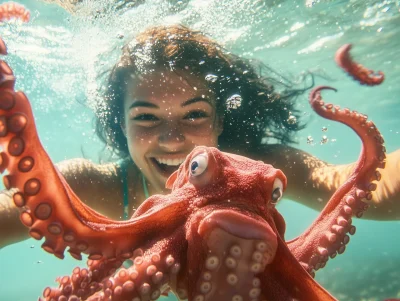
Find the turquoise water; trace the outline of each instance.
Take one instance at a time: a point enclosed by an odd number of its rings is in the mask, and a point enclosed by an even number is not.
[[[0,33],[8,45],[10,55],[6,58],[17,76],[17,88],[26,92],[32,104],[41,140],[53,161],[85,156],[97,162],[108,157],[101,154],[102,148],[93,131],[90,106],[97,100],[96,90],[101,82],[95,80],[96,74],[110,67],[119,53],[119,48],[129,37],[151,25],[179,22],[207,33],[233,51],[244,56],[257,58],[293,80],[309,69],[320,75],[316,80],[318,84],[329,84],[339,89],[338,93],[325,93],[326,100],[367,114],[376,124],[385,138],[388,153],[400,148],[400,84],[400,1],[327,1],[256,1],[230,0],[146,1],[135,7],[122,9],[116,12],[111,5],[105,5],[106,1],[84,1],[85,7],[73,16],[54,5],[34,0],[19,1],[31,10],[33,20],[28,24],[0,25]],[[324,269],[317,272],[317,280],[340,300],[380,300],[391,297],[400,297],[400,222],[384,222],[356,220],[357,231],[344,254],[330,261]],[[39,241],[28,240],[0,250],[0,299],[17,301],[36,300],[46,286],[53,285],[57,276],[71,273],[72,268],[79,263],[69,258],[61,261],[41,250]],[[306,95],[298,100],[308,126],[297,135],[298,147],[330,163],[341,164],[356,161],[361,144],[353,132],[342,126],[315,116],[308,107]],[[349,42],[355,44],[352,53],[356,60],[375,70],[383,70],[387,76],[384,84],[376,88],[361,87],[347,77],[334,63],[333,55],[338,47]],[[287,222],[287,239],[291,238],[301,233],[316,217],[316,212],[285,199],[279,207]],[[307,144],[307,136],[312,136],[316,144]],[[318,143],[325,134],[329,140],[324,144]],[[96,12],[107,11],[107,18]],[[322,127],[326,127],[328,131],[322,132]]]

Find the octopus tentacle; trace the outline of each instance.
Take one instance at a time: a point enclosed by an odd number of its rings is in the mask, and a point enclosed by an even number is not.
[[[311,277],[311,275],[305,271],[299,262],[291,252],[282,238],[278,235],[278,249],[273,262],[258,276],[261,281],[262,292],[264,296],[263,300],[270,300],[291,301],[296,300],[319,301],[337,301],[334,297]]]
[[[58,279],[59,284],[59,288],[46,288],[43,293],[44,300],[48,301],[53,300],[112,300],[116,301],[129,300],[155,300],[170,289],[169,285],[175,283],[179,273],[181,272],[181,265],[178,259],[182,257],[182,249],[171,244],[165,246],[166,241],[158,240],[155,245],[147,250],[138,249],[134,251],[132,258],[133,265],[128,268],[121,268],[117,270],[121,265],[122,261],[118,260],[88,260],[88,269],[83,269],[75,268],[71,276],[65,276]],[[183,239],[183,232],[181,229],[176,235]]]
[[[367,201],[372,198],[372,190],[377,186],[374,182],[380,179],[377,169],[385,166],[385,149],[383,145],[383,138],[372,121],[368,121],[366,116],[347,109],[342,109],[331,104],[326,104],[321,100],[320,92],[325,89],[336,90],[330,87],[322,86],[314,89],[310,95],[310,102],[314,110],[321,116],[327,119],[338,121],[351,127],[361,139],[363,144],[362,151],[354,169],[348,180],[336,191],[316,220],[307,231],[297,238],[287,243],[290,249],[296,257],[310,273],[324,267],[329,257],[333,258],[338,254],[343,253],[349,240],[349,235],[355,234],[355,228],[352,224],[352,216],[361,217],[363,213],[368,207]]]
[[[99,260],[87,260],[88,269],[84,268],[82,269],[78,267],[74,268],[71,276],[58,277],[56,281],[60,284],[58,288],[52,288],[46,287],[43,293],[44,300],[68,300],[76,298],[76,300],[85,299],[103,288],[102,280],[111,275],[122,265],[122,261],[114,259],[112,260],[103,259]]]
[[[384,73],[380,71],[375,72],[354,61],[353,60],[350,55],[351,44],[345,44],[336,51],[335,57],[336,63],[346,72],[356,80],[362,84],[372,86],[381,84],[384,80]]]
[[[188,294],[189,300],[213,300],[217,298],[222,301],[239,300],[263,300],[261,282],[257,275],[265,269],[274,259],[277,247],[277,240],[276,235],[268,223],[259,221],[240,213],[227,210],[214,210],[210,213],[198,212],[200,223],[192,222],[186,235],[188,242],[188,261],[191,267],[191,272],[188,276],[189,288]],[[223,291],[223,296],[218,292]]]

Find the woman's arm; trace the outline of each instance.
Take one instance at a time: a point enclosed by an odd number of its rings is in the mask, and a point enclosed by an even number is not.
[[[12,195],[18,190],[12,189],[10,190],[6,190],[0,191],[0,249],[6,246],[23,240],[29,238],[28,232],[26,227],[20,222],[19,215],[19,211],[13,203]]]
[[[115,164],[107,164],[99,165],[85,159],[72,159],[57,164],[58,168],[66,180],[73,190],[82,201],[101,213],[111,218],[119,219],[123,211],[121,202],[122,198],[121,186]],[[12,197],[17,190],[12,189],[10,190],[4,190],[0,192],[0,249],[10,244],[22,241],[23,240],[29,238],[27,228],[23,226],[19,219],[19,210],[14,204]]]
[[[268,148],[258,151],[257,157],[267,163],[271,164],[280,169],[285,173],[288,179],[288,187],[285,196],[290,199],[301,203],[317,210],[321,210],[332,195],[341,184],[347,180],[353,169],[355,163],[343,165],[331,165],[305,152],[288,146],[276,145],[269,145]],[[377,188],[373,195],[370,209],[365,213],[364,217],[371,219],[384,220],[400,220],[400,149],[387,155],[385,170],[379,170],[382,176],[381,180],[377,183]]]
[[[95,210],[108,217],[114,219],[120,219],[123,211],[123,206],[122,202],[123,198],[122,191],[122,183],[115,163],[100,164],[96,164],[89,160],[80,158],[59,162],[57,167],[64,177],[72,189],[83,202]]]

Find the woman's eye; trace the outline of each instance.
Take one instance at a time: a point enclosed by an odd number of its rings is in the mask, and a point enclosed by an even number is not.
[[[139,115],[138,115],[132,118],[132,120],[139,121],[158,121],[158,118],[155,116],[151,114],[141,114]]]
[[[202,111],[193,111],[189,113],[185,116],[185,119],[195,120],[196,119],[209,117],[209,116],[206,112]]]

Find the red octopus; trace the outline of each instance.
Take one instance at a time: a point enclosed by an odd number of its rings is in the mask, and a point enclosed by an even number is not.
[[[352,175],[334,194],[313,224],[300,236],[290,241],[284,241],[285,221],[275,207],[286,186],[286,178],[282,172],[267,164],[236,155],[225,153],[214,148],[196,147],[165,185],[173,190],[170,195],[155,195],[146,200],[128,221],[113,221],[98,213],[81,202],[54,166],[39,140],[29,101],[23,93],[14,91],[15,77],[5,61],[0,62],[0,141],[3,151],[0,155],[0,169],[10,172],[2,178],[7,189],[14,187],[19,190],[13,197],[15,203],[21,210],[21,220],[33,238],[38,240],[45,239],[42,247],[59,258],[63,258],[65,249],[76,259],[81,259],[81,252],[89,255],[88,268],[75,268],[71,276],[59,277],[59,288],[45,288],[44,300],[72,301],[79,300],[156,300],[171,289],[179,298],[193,301],[212,300],[280,300],[328,301],[335,299],[313,279],[314,271],[325,266],[328,259],[344,252],[350,234],[354,234],[353,216],[360,217],[368,206],[363,200],[371,198],[371,194],[380,178],[379,169],[385,166],[385,150],[382,137],[373,123],[365,115],[325,103],[321,100],[320,91],[332,87],[317,87],[310,93],[310,103],[315,112],[325,118],[344,123],[353,129],[363,142],[361,154]],[[15,4],[4,4],[16,8],[16,16],[28,16]],[[122,262],[130,258],[134,264],[128,268],[122,267]],[[10,18],[10,12],[2,7],[0,11],[8,11],[1,18]],[[345,66],[353,63],[349,60]]]

